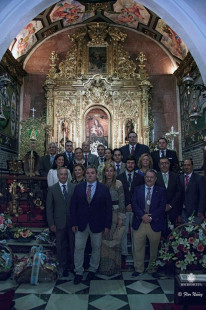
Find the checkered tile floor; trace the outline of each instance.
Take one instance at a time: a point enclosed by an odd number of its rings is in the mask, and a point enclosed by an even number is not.
[[[5,292],[15,287],[15,298],[14,296],[15,306],[12,310],[70,310],[153,310],[151,303],[166,302],[164,303],[173,302],[174,296],[174,279],[166,276],[162,274],[159,279],[154,279],[150,274],[144,274],[136,278],[132,277],[133,270],[126,270],[119,275],[115,275],[111,277],[104,276],[99,274],[90,283],[85,281],[86,271],[82,282],[78,285],[73,284],[74,275],[70,274],[67,278],[63,278],[59,279],[55,282],[43,283],[33,286],[29,284],[22,284],[18,286],[11,278],[5,281],[0,281],[0,293]]]

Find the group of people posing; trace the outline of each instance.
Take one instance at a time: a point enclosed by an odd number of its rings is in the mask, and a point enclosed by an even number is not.
[[[188,222],[188,218],[192,215],[198,225],[205,217],[206,185],[205,178],[193,172],[193,159],[185,159],[183,167],[184,173],[180,175],[175,172],[179,166],[176,152],[167,149],[167,142],[166,138],[160,138],[158,142],[159,150],[151,152],[147,146],[137,142],[137,135],[132,131],[129,135],[129,144],[113,150],[100,144],[97,148],[98,156],[91,154],[89,142],[83,142],[82,148],[76,148],[73,153],[73,142],[68,140],[65,144],[65,153],[56,154],[57,150],[54,143],[49,144],[49,154],[41,158],[40,175],[47,176],[48,184],[48,190],[46,208],[48,225],[51,231],[55,232],[60,276],[67,276],[69,271],[75,271],[74,284],[78,284],[83,280],[84,266],[84,255],[88,237],[90,236],[91,244],[91,256],[86,281],[94,279],[97,271],[103,274],[110,275],[119,273],[128,253],[128,246],[127,237],[129,227],[131,231],[134,268],[133,276],[136,277],[145,271],[144,261],[146,242],[149,238],[150,258],[146,271],[156,277],[158,276],[155,261],[157,257],[159,243],[162,234],[167,234],[168,218],[172,224]]]

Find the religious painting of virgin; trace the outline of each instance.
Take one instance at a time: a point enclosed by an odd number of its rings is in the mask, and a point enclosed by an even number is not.
[[[86,119],[86,140],[91,142],[90,143],[91,149],[92,151],[96,151],[96,146],[97,148],[98,144],[102,144],[106,147],[108,147],[108,132],[109,124],[108,115],[101,109],[96,108],[94,109],[93,109],[87,114]]]
[[[107,72],[107,58],[106,51],[107,53],[106,47],[89,47],[89,64],[88,73],[92,73],[93,74],[98,73],[102,73],[102,74]]]

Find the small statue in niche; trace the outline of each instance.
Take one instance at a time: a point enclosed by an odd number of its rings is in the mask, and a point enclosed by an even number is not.
[[[61,127],[64,137],[65,140],[66,138],[66,141],[69,137],[69,126],[67,121],[66,120],[65,118],[62,122]]]
[[[23,160],[24,166],[24,171],[26,175],[31,177],[34,176],[38,176],[40,175],[39,171],[40,165],[40,157],[36,151],[34,151],[35,147],[36,147],[36,143],[35,142],[31,142],[30,145],[30,151],[24,156],[22,160]]]
[[[133,119],[129,119],[126,121],[125,128],[125,142],[128,142],[129,133],[133,131],[134,131],[134,126],[132,120]]]

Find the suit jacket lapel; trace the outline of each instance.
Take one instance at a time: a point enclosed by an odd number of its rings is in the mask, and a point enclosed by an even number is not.
[[[156,195],[158,191],[155,185],[154,185],[152,193],[151,204],[151,208],[154,204],[154,200],[155,202]]]
[[[192,173],[191,177],[190,177],[188,185],[186,189],[187,192],[190,188],[191,188],[195,177],[194,173]],[[185,181],[185,177],[184,175],[184,179]]]
[[[145,185],[143,185],[141,186],[140,199],[142,200],[142,204],[139,205],[142,205],[144,211],[145,209]]]
[[[163,177],[162,172],[160,172],[159,176],[159,180],[162,186],[164,186],[166,188]],[[169,185],[169,184],[168,183],[168,185]]]
[[[72,193],[71,185],[70,187],[68,182],[67,184],[68,192],[68,197],[71,197]]]
[[[59,196],[61,200],[65,202],[63,194],[60,186],[58,182],[57,184],[57,188],[56,186],[57,191],[57,195]]]
[[[96,188],[93,196],[91,202],[94,198],[95,200],[95,198],[98,193],[97,191],[98,191],[99,186],[99,182],[97,180],[96,187]]]
[[[169,176],[168,185],[168,189],[171,187],[172,183],[172,175],[169,171]]]

